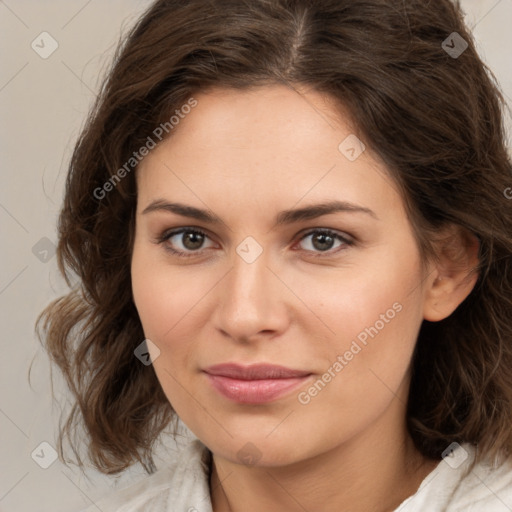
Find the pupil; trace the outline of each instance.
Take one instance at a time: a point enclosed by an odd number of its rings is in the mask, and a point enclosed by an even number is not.
[[[196,249],[200,247],[202,243],[202,235],[198,233],[190,232],[188,234],[187,232],[184,242],[184,244],[187,248],[192,249]],[[192,248],[189,244],[185,243],[189,241],[191,241]],[[194,244],[194,240],[195,238],[195,242]]]
[[[331,235],[325,234],[319,234],[313,238],[313,243],[315,247],[316,248],[320,250],[326,249],[330,249],[332,244],[333,238]],[[330,247],[321,246],[322,242],[320,242],[320,246],[317,245],[319,244],[315,244],[315,240],[319,240],[317,239],[322,239],[324,244],[325,242],[326,244],[325,239],[329,239],[329,242],[326,243]]]

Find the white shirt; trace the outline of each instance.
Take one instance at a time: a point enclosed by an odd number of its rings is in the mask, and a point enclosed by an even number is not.
[[[512,460],[508,460],[497,468],[486,462],[480,462],[468,476],[462,475],[475,456],[475,448],[470,444],[455,445],[452,455],[444,458],[430,474],[423,480],[416,493],[405,500],[394,512],[512,512]],[[209,468],[211,453],[199,440],[193,439],[181,452],[170,468],[158,470],[141,481],[115,492],[92,505],[82,512],[97,512],[98,508],[103,512],[212,512],[209,485]],[[260,512],[257,508],[246,512]]]

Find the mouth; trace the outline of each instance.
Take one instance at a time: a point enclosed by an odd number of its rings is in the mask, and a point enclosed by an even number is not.
[[[291,369],[283,366],[264,364],[256,364],[248,366],[244,366],[233,363],[229,363],[212,366],[203,370],[213,388],[226,398],[239,403],[256,404],[270,402],[282,397],[301,385],[313,374],[308,371]]]

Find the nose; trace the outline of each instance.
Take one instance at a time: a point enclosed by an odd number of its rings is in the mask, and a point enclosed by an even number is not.
[[[235,252],[233,256],[233,266],[216,288],[216,307],[212,318],[216,328],[226,336],[238,342],[248,343],[263,338],[267,339],[278,335],[286,330],[289,320],[289,302],[291,293],[276,274],[270,267],[268,255],[265,249],[255,261],[249,262],[245,260]]]

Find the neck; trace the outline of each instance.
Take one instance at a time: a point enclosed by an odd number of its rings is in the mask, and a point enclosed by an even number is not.
[[[403,409],[403,403],[395,398],[396,404],[386,411],[380,419],[362,433],[324,453],[284,466],[275,467],[245,466],[213,454],[210,487],[213,508],[213,512],[245,512],[253,510],[303,512],[308,509],[323,512],[335,510],[341,512],[392,512],[407,498],[416,492],[423,479],[435,468],[439,461],[425,458],[415,448],[407,432],[405,421],[396,421],[398,409]]]

